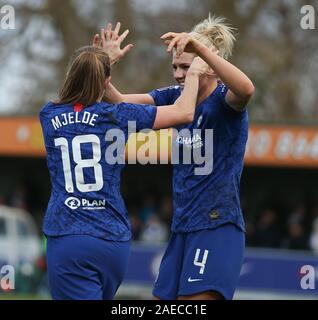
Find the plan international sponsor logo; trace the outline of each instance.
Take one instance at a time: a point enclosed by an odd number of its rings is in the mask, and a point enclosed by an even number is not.
[[[75,210],[81,207],[82,209],[87,210],[101,210],[106,208],[106,200],[93,200],[83,199],[79,199],[75,197],[70,197],[65,200],[65,205],[71,209],[71,210]]]

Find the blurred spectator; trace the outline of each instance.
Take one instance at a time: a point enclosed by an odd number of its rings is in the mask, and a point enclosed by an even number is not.
[[[141,234],[140,240],[149,243],[155,244],[164,242],[168,240],[169,230],[167,226],[161,221],[158,215],[152,215],[148,220],[146,224],[144,229]]]
[[[280,243],[281,239],[281,232],[278,223],[278,219],[277,214],[274,210],[270,209],[266,209],[261,212],[261,214],[255,230],[255,245],[262,247],[278,247]]]
[[[288,220],[288,224],[300,224],[303,226],[305,226],[306,222],[306,209],[304,204],[299,204],[291,213],[289,216]]]
[[[308,239],[306,235],[304,225],[298,221],[292,220],[288,225],[288,235],[286,239],[285,239],[283,243],[283,247],[293,250],[304,250],[308,249]]]
[[[161,219],[166,225],[170,226],[171,224],[173,212],[173,202],[171,197],[167,196],[166,196],[162,199],[159,211],[159,216],[160,214]]]
[[[288,249],[295,250],[304,250],[308,249],[308,235],[306,235],[306,226],[307,220],[306,213],[306,209],[305,205],[301,203],[296,207],[288,217],[287,226],[287,237],[282,241],[282,246]]]

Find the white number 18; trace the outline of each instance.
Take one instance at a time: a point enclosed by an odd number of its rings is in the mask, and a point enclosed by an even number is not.
[[[92,134],[79,136],[74,137],[72,141],[72,150],[74,162],[76,163],[75,170],[75,180],[77,189],[81,192],[87,192],[98,191],[103,188],[103,176],[102,167],[99,163],[101,159],[101,154],[100,139],[95,135]],[[56,146],[61,148],[63,169],[64,173],[65,183],[65,187],[66,191],[70,193],[74,192],[74,186],[72,176],[71,163],[70,158],[69,147],[68,142],[66,138],[58,138],[54,140]],[[92,143],[92,150],[93,158],[89,159],[83,159],[81,151],[81,144],[85,143]],[[95,183],[84,183],[84,168],[93,168],[94,171]]]

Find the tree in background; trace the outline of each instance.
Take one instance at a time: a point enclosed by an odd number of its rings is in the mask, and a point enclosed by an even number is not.
[[[43,102],[55,98],[69,58],[75,49],[91,42],[92,35],[108,22],[122,21],[123,28],[130,28],[128,41],[135,44],[134,49],[115,67],[113,80],[120,89],[126,92],[143,92],[173,83],[171,68],[171,60],[160,40],[160,36],[167,31],[189,31],[193,25],[207,16],[209,12],[227,17],[233,26],[237,28],[237,43],[233,58],[233,62],[241,67],[255,82],[257,90],[254,100],[250,104],[250,116],[253,121],[263,122],[300,123],[309,123],[318,117],[317,101],[318,41],[315,30],[301,30],[300,25],[300,8],[305,4],[318,5],[314,0],[270,1],[254,0],[229,1],[203,0],[172,1],[164,0],[96,0],[92,1],[76,0],[37,0],[11,1],[7,0],[0,5],[12,3],[16,11],[16,30],[0,30],[0,81],[5,84],[0,90],[0,112],[13,113],[36,113]]]

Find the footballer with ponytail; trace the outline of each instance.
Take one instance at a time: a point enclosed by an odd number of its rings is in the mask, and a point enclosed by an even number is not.
[[[103,29],[100,36],[94,38],[102,39],[98,45],[84,47],[77,50],[71,60],[57,100],[46,104],[39,113],[47,155],[47,162],[51,178],[52,190],[45,217],[43,231],[47,238],[47,260],[49,284],[53,299],[90,300],[112,299],[123,279],[127,268],[130,251],[131,230],[128,215],[120,191],[120,180],[123,163],[110,152],[106,152],[113,143],[114,135],[124,149],[129,136],[128,123],[134,122],[137,131],[149,128],[157,129],[186,124],[193,121],[200,77],[208,70],[207,64],[199,58],[193,61],[186,77],[184,90],[178,100],[158,108],[146,104],[142,105],[123,103],[113,104],[102,102],[102,98],[109,89],[110,73],[110,64],[116,62],[117,57],[122,57],[131,47],[120,48],[121,43],[129,32],[119,35],[120,24],[111,32],[111,28]],[[109,49],[106,40],[114,42],[116,48],[115,52]]]
[[[184,146],[202,154],[208,149],[213,151],[207,161],[210,165],[209,170],[197,172],[197,163],[173,164],[173,198],[174,208],[170,240],[162,260],[153,293],[155,299],[207,300],[232,299],[237,285],[243,260],[245,245],[245,227],[240,202],[240,180],[243,168],[243,162],[248,133],[248,116],[247,105],[254,92],[254,85],[246,74],[227,60],[232,54],[235,40],[234,29],[223,17],[209,17],[196,25],[190,33],[182,33],[168,32],[161,37],[167,47],[167,51],[172,53],[172,65],[174,78],[178,84],[161,89],[154,90],[146,94],[121,94],[112,84],[108,100],[152,104],[158,106],[176,101],[185,89],[186,80],[193,60],[198,56],[210,66],[200,79],[196,110],[193,123],[176,129],[186,129],[201,143],[187,143],[179,136],[174,141],[174,146],[182,151]],[[207,132],[212,132],[213,139],[205,139]]]
[[[225,59],[231,57],[234,45],[235,39],[234,31],[237,30],[229,25],[224,17],[218,17],[209,15],[209,17],[196,25],[189,34],[196,40],[208,47],[214,46],[218,51],[218,54]]]

